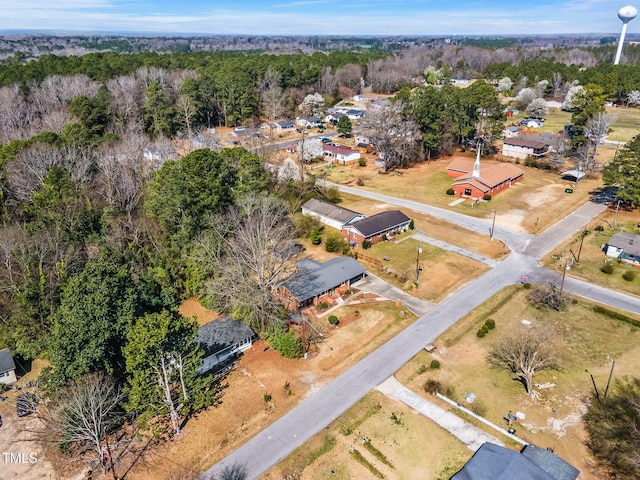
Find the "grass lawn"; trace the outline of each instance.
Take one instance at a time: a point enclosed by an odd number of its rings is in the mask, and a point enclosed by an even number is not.
[[[465,283],[485,272],[489,268],[475,261],[427,244],[420,243],[414,239],[410,238],[400,242],[380,242],[365,251],[359,247],[353,251],[378,259],[383,265],[383,270],[375,270],[369,266],[370,269],[384,280],[407,291],[411,291],[414,295],[425,300],[440,301]],[[416,261],[417,257],[420,269],[418,286],[415,292]],[[422,253],[418,254],[418,248],[422,248]]]
[[[431,479],[448,478],[460,469],[472,453],[451,435],[421,415],[415,413],[408,407],[387,397],[376,391],[372,391],[322,432],[307,442],[261,478],[265,480],[295,479],[308,480],[334,479],[339,480],[377,478],[372,468],[388,479]],[[365,466],[358,458],[364,459],[371,466]]]
[[[580,245],[581,234],[577,233],[568,241],[557,248],[543,259],[543,264],[561,273],[566,261],[574,260],[571,251],[577,256],[580,251],[579,263],[574,263],[566,275],[574,276],[602,286],[636,295],[640,294],[640,269],[635,269],[606,256],[601,247],[616,233],[622,231],[631,233],[640,234],[640,213],[636,211],[629,212],[619,211],[616,218],[616,213],[611,210],[607,210],[587,226],[588,233],[584,238],[581,252]],[[611,274],[603,273],[600,269],[606,262],[611,263],[615,271]],[[622,278],[622,274],[630,270],[636,272],[635,278],[629,281]],[[594,229],[599,226],[603,227],[602,232]]]
[[[611,366],[610,357],[616,360],[614,378],[637,373],[640,366],[640,329],[595,311],[592,304],[580,299],[569,303],[563,311],[539,310],[529,305],[526,297],[529,292],[518,285],[504,290],[457,323],[436,341],[437,349],[431,354],[421,352],[396,373],[396,377],[408,387],[426,397],[423,386],[429,378],[440,382],[447,395],[470,408],[496,424],[505,425],[503,418],[509,411],[525,413],[526,418],[515,425],[518,436],[543,448],[553,447],[558,454],[581,470],[585,479],[597,478],[590,475],[593,470],[588,452],[585,447],[581,419],[585,406],[584,401],[592,392],[591,380],[585,369],[592,373],[599,388],[604,389]],[[534,401],[527,396],[523,386],[506,370],[492,368],[486,359],[487,353],[493,343],[507,332],[551,324],[556,330],[556,346],[560,366],[560,370],[539,372],[534,378],[534,384],[553,383],[555,387],[539,390],[541,399]],[[487,318],[495,319],[496,327],[483,338],[478,338],[475,334]],[[469,406],[463,398],[470,392],[476,393],[476,400]],[[428,368],[433,358],[440,360],[441,369],[433,370]],[[522,325],[521,320],[528,320],[532,327]]]

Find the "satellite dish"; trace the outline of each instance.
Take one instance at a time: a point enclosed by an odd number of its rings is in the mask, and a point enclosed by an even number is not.
[[[625,23],[629,22],[637,16],[638,12],[636,8],[630,5],[626,5],[628,6],[623,6],[618,12],[618,16],[621,21]]]

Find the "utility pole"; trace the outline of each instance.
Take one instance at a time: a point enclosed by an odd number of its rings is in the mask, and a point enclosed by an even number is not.
[[[613,372],[615,365],[615,360],[612,359],[612,364],[610,372],[607,383],[604,394],[604,398],[606,398]]]
[[[587,226],[586,224],[581,233],[581,238],[578,253],[576,260],[577,263],[579,263],[580,259],[581,252],[583,244],[584,239],[587,233]]]
[[[562,297],[563,289],[565,280],[566,272],[568,269],[568,264],[569,260],[568,258],[565,262],[561,283],[560,290],[560,297]]]
[[[492,241],[494,236],[495,229],[496,213],[496,209],[494,209],[493,212],[493,218],[491,230],[490,236],[490,240]]]
[[[614,220],[613,225],[615,227],[617,226],[617,222],[618,212],[621,200],[618,200],[615,212]]]
[[[415,282],[417,286],[419,283],[419,273],[420,269],[419,264],[419,256],[422,252],[422,249],[420,245],[417,250],[416,263],[416,278]]]

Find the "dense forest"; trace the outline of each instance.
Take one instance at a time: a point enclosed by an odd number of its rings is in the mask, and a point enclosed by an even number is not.
[[[313,230],[314,224],[296,214],[305,198],[336,195],[315,185],[313,179],[278,181],[266,171],[263,157],[242,148],[200,148],[177,160],[153,163],[142,152],[155,141],[194,137],[208,127],[241,125],[295,116],[308,95],[320,94],[326,107],[366,89],[396,95],[390,103],[367,114],[362,125],[392,167],[452,153],[480,135],[489,145],[504,123],[504,108],[498,95],[510,94],[528,105],[537,98],[574,97],[568,108],[573,112],[578,141],[586,142],[590,121],[603,111],[605,102],[627,103],[640,88],[640,67],[633,64],[611,67],[612,47],[564,47],[551,54],[546,50],[444,44],[392,53],[382,51],[263,55],[234,52],[121,53],[105,52],[76,56],[45,55],[27,61],[16,54],[0,64],[0,341],[22,359],[47,358],[52,365],[41,377],[42,394],[59,406],[50,420],[59,427],[66,406],[82,382],[123,386],[128,396],[118,399],[119,411],[136,411],[142,421],[167,416],[175,433],[179,430],[178,416],[187,417],[210,403],[217,389],[212,379],[194,374],[200,357],[195,341],[196,325],[175,313],[185,297],[199,296],[210,306],[246,322],[268,340],[288,351],[298,341],[286,331],[286,315],[272,296],[272,286],[292,270],[288,241]],[[449,79],[462,76],[485,78],[462,90],[449,84]],[[100,452],[100,444],[91,448],[75,439],[80,451]],[[640,55],[638,47],[627,49],[627,60]],[[526,103],[523,92],[533,91]]]

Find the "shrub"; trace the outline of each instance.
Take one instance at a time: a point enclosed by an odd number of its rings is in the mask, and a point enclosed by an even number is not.
[[[632,281],[634,280],[636,276],[635,272],[631,270],[628,270],[623,273],[622,278],[627,281]]]
[[[481,328],[477,332],[477,337],[479,338],[483,338],[486,334],[485,330]]]
[[[425,383],[423,387],[426,393],[435,394],[441,391],[442,389],[442,385],[436,380],[430,379],[425,382]]]
[[[384,241],[387,241],[388,239],[387,235],[385,234],[387,233],[383,234],[381,238],[383,242]]]
[[[455,192],[453,188],[449,188],[448,190],[447,188],[446,194],[451,196],[455,195]]]
[[[266,339],[270,346],[273,348],[286,358],[300,358],[303,354],[303,347],[301,339],[291,330],[279,332],[269,335]]]
[[[408,227],[410,230],[414,230],[415,228],[415,224],[413,219],[411,219],[409,224]]]
[[[439,361],[434,359],[430,363],[430,368],[433,369],[439,369],[440,367],[440,363]]]
[[[606,274],[611,274],[614,272],[614,268],[612,264],[610,263],[606,263],[600,268],[601,272],[605,273]]]
[[[495,321],[492,319],[488,319],[485,321],[485,325],[489,330],[493,330],[495,327]]]
[[[322,239],[320,235],[320,230],[316,225],[312,230],[309,238],[313,245],[318,245],[321,243]]]
[[[338,317],[334,315],[330,315],[328,318],[328,321],[330,325],[334,326],[338,325],[339,321]]]
[[[361,167],[365,167],[367,164],[367,160],[364,158],[360,158],[358,161],[358,165]]]
[[[597,225],[599,226],[596,226],[594,230],[599,232],[604,231],[604,227],[601,225]]]
[[[523,288],[528,290],[531,289],[532,285],[530,284],[532,283],[526,282],[523,284]]]
[[[362,244],[362,248],[365,249],[367,249],[371,247],[372,245],[370,241],[368,240],[363,240]]]
[[[336,233],[336,234],[329,234],[325,240],[325,249],[327,252],[334,253],[345,251],[348,247],[348,244],[344,241],[340,235]]]
[[[417,372],[419,374],[421,374],[427,371],[427,369],[426,365],[422,364],[418,369]]]
[[[272,400],[272,395],[266,392],[263,395],[263,399],[266,404]]]
[[[316,309],[320,311],[322,310],[326,310],[329,306],[327,302],[321,302],[317,304]]]
[[[488,201],[489,201],[493,198],[492,197],[490,194],[486,194],[483,196],[483,200]]]

